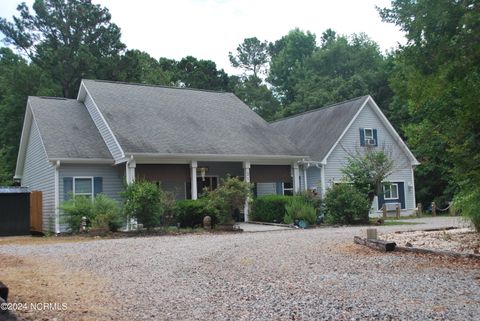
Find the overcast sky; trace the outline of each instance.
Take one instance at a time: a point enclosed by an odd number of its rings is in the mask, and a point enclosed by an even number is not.
[[[229,51],[234,51],[244,38],[255,36],[261,40],[275,41],[296,27],[316,33],[318,40],[325,29],[331,28],[341,34],[347,34],[364,32],[380,45],[383,51],[396,47],[398,43],[405,43],[403,33],[393,25],[382,22],[374,6],[389,7],[390,0],[287,0],[268,1],[264,0],[172,0],[168,1],[142,0],[94,0],[92,1],[108,8],[112,15],[112,21],[121,28],[123,41],[129,49],[139,49],[147,52],[155,58],[164,57],[178,59],[190,55],[200,59],[209,59],[215,61],[219,67],[231,74],[240,73],[231,67],[228,58]],[[16,7],[20,0],[0,0],[0,16],[9,19],[16,13]],[[34,1],[25,0],[30,6]]]

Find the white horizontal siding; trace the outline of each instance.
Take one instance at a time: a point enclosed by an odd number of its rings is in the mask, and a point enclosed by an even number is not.
[[[84,103],[94,123],[98,129],[110,152],[115,160],[122,159],[122,152],[115,139],[101,115],[99,110],[95,106],[92,98],[87,93]]]
[[[276,193],[276,183],[274,182],[272,183],[256,183],[257,195],[257,196],[270,195],[275,195]]]
[[[363,151],[365,147],[360,147],[360,139],[359,128],[372,128],[377,129],[378,145],[377,149],[384,149],[395,162],[393,172],[388,178],[389,181],[397,181],[405,183],[405,193],[406,209],[411,211],[415,206],[412,176],[412,170],[411,161],[404,151],[398,144],[390,133],[385,125],[380,119],[369,104],[367,104],[327,160],[327,164],[325,170],[326,188],[328,188],[336,181],[340,181],[343,175],[341,169],[345,166],[347,156]],[[375,202],[374,206],[375,210],[377,206]]]
[[[30,190],[42,191],[43,205],[43,230],[53,232],[55,231],[55,191],[54,183],[55,169],[52,163],[48,161],[47,155],[44,148],[36,122],[33,119],[31,126],[26,152],[24,170],[20,185],[30,187]]]

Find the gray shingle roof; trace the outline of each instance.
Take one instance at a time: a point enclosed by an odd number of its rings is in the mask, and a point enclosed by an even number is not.
[[[84,84],[109,125],[125,153],[198,154],[239,155],[303,155],[284,135],[280,135],[274,130],[260,117],[234,95],[229,93],[123,83],[91,80],[83,80]]]
[[[111,155],[94,124],[83,103],[70,99],[42,97],[29,97],[29,103],[38,126],[47,154],[50,159],[63,158],[112,159]]]
[[[280,132],[287,135],[292,142],[306,155],[308,155],[314,160],[321,161],[325,157],[359,109],[370,96],[363,96],[346,101],[286,118],[270,123],[270,126]]]

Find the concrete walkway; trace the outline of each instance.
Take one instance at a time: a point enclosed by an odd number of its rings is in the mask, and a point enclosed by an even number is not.
[[[289,230],[293,229],[293,228],[281,226],[269,225],[251,223],[243,222],[239,222],[241,223],[237,223],[244,232],[263,232],[272,231]]]

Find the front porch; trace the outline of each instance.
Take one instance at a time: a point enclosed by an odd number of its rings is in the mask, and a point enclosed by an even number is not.
[[[156,182],[161,185],[164,190],[172,193],[177,200],[198,199],[204,190],[212,191],[220,184],[221,180],[229,176],[237,177],[245,181],[253,183],[254,196],[258,196],[270,194],[291,195],[300,191],[305,184],[301,184],[302,178],[297,161],[287,160],[273,160],[270,165],[267,161],[204,160],[195,160],[162,162],[156,159],[156,163],[145,160],[138,160],[131,158],[126,165],[126,174],[127,184],[136,179],[141,179]],[[243,209],[244,220],[248,222],[248,202]]]

